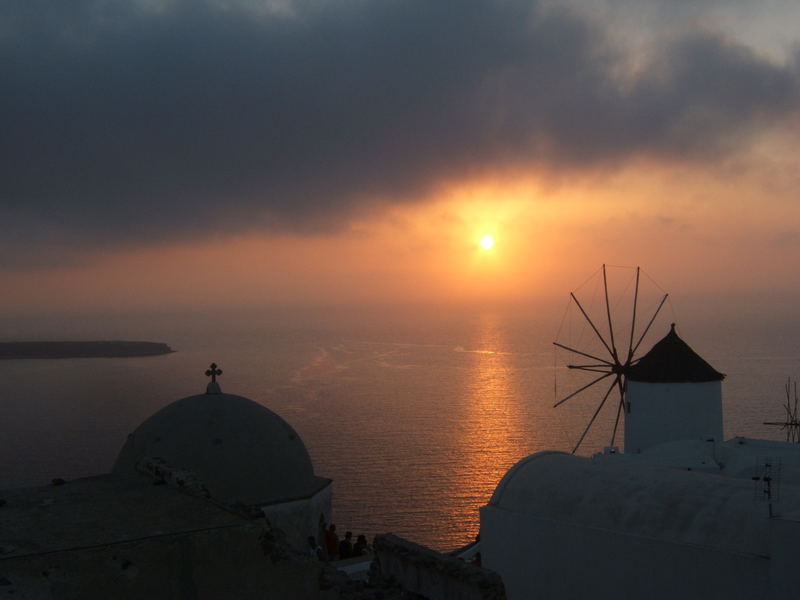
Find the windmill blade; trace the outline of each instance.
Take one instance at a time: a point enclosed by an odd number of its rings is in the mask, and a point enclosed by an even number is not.
[[[637,310],[640,275],[640,268],[636,267],[636,276],[632,318],[628,353],[626,362],[630,363],[634,353],[633,344],[634,335],[636,323]]]
[[[613,372],[613,367],[610,367],[606,365],[567,365],[567,368],[571,370],[579,370],[588,372],[605,373]],[[612,369],[610,372],[609,369]]]
[[[575,353],[588,358],[599,361],[604,364],[612,367],[614,363],[600,357],[595,356],[578,350],[557,342],[553,342],[554,345],[565,350]]]
[[[612,434],[610,446],[615,446],[615,440],[620,418],[621,413],[624,405],[624,388],[621,379],[621,375],[618,374],[615,382],[618,387],[620,395],[620,399],[614,424],[614,428]]]
[[[602,268],[606,309],[611,345],[611,353],[616,363],[618,359],[611,316],[610,306],[608,294],[608,288],[606,266],[604,263]]]
[[[610,445],[612,448],[615,444],[615,439],[617,431],[621,413],[624,402],[621,398],[618,406],[615,421],[614,428],[612,434]]]
[[[589,388],[604,379],[612,375],[614,373],[608,372],[589,383],[583,386],[574,392],[573,392],[566,397],[554,404],[554,408],[559,406],[568,400],[574,397],[583,391]]]
[[[599,364],[594,364],[572,365],[567,365],[567,369],[580,369],[601,368],[606,368],[613,367],[613,365],[606,363],[597,363]]]
[[[656,310],[645,329],[634,348],[631,354],[635,353],[639,346],[641,344],[660,311],[668,297],[668,294],[665,294],[658,306]]]
[[[612,357],[616,356],[615,355],[611,348],[601,334],[598,329],[595,325],[573,293],[571,291],[570,295],[573,300],[576,304],[587,321],[595,333],[607,350]]]
[[[605,394],[601,402],[590,420],[572,451],[572,454],[575,454],[580,445],[583,441],[590,428],[596,419],[599,413],[606,401],[611,392],[616,384],[616,381],[614,381]]]

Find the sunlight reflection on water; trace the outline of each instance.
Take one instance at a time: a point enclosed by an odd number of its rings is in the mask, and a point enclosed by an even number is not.
[[[80,324],[80,338],[149,339],[171,343],[179,352],[168,356],[133,359],[82,359],[51,361],[4,361],[0,365],[7,401],[0,429],[0,487],[43,484],[55,477],[73,478],[108,471],[126,435],[154,411],[176,399],[204,390],[203,370],[213,360],[223,367],[222,388],[227,392],[248,396],[284,416],[305,440],[318,474],[334,479],[334,517],[339,529],[370,535],[389,531],[445,551],[471,541],[478,531],[478,508],[487,502],[500,478],[513,463],[530,453],[546,449],[570,450],[595,405],[590,400],[554,410],[552,326],[494,312],[449,319],[359,322],[335,326],[252,318],[185,321],[163,320],[130,321],[109,335],[107,325]],[[792,336],[784,336],[779,347],[754,337],[737,347],[724,337],[724,330],[698,330],[684,336],[699,349],[708,348],[707,360],[730,375],[724,384],[727,434],[747,434],[780,439],[779,433],[761,425],[766,418],[779,416],[785,378],[798,372],[800,351]],[[603,419],[587,439],[583,455],[602,449],[610,435],[610,419]],[[65,328],[62,338],[79,336]]]

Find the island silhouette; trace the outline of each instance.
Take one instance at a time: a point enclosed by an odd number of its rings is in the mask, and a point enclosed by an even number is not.
[[[158,342],[138,341],[19,341],[17,342],[0,342],[0,360],[7,359],[36,359],[134,357],[160,355],[175,352],[167,344]]]

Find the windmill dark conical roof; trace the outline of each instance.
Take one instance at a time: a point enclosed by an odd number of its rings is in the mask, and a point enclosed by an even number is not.
[[[721,381],[726,376],[717,371],[678,336],[673,322],[670,332],[634,365],[628,368],[626,374],[627,380],[652,383],[675,383]]]

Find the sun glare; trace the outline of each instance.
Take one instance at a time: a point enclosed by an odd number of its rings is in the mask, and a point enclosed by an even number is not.
[[[488,250],[493,248],[494,244],[494,238],[489,235],[484,235],[480,241],[480,245],[482,249]]]

